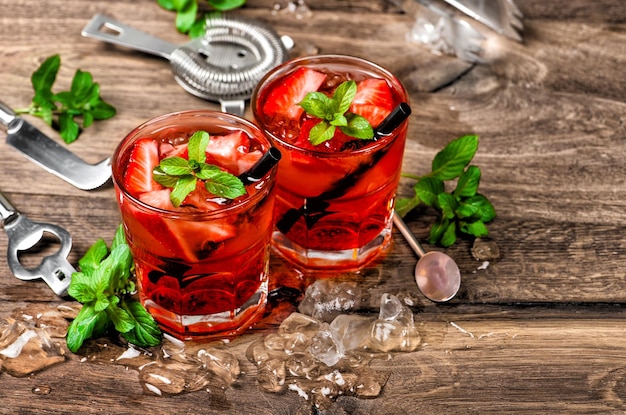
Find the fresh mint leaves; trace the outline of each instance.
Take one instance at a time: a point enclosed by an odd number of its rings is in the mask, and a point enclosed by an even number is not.
[[[438,243],[446,247],[456,243],[458,232],[480,237],[488,236],[488,230],[485,224],[495,218],[496,213],[494,208],[487,198],[478,192],[481,175],[480,168],[470,164],[478,148],[479,138],[475,135],[466,135],[451,141],[445,148],[438,152],[432,162],[431,172],[423,176],[403,174],[403,176],[417,180],[414,186],[415,194],[412,198],[398,198],[396,205],[396,210],[402,217],[422,203],[439,211],[439,216],[431,228],[428,242],[432,244]],[[445,182],[456,179],[456,186],[452,192],[445,192]]]
[[[203,35],[205,28],[206,13],[201,12],[201,8],[197,0],[157,0],[158,4],[162,7],[167,10],[176,12],[176,17],[175,26],[180,33],[188,34],[190,37],[195,38]],[[207,0],[207,4],[214,10],[219,12],[231,10],[243,6],[246,0]]]
[[[375,135],[372,127],[366,118],[348,111],[357,91],[357,86],[355,81],[352,80],[344,82],[337,87],[332,97],[329,97],[323,93],[319,92],[309,92],[299,104],[309,115],[321,119],[310,131],[309,138],[311,144],[318,145],[333,138],[337,127],[345,134],[349,136],[361,139],[372,139]]]
[[[15,110],[17,114],[30,114],[42,118],[46,123],[59,131],[62,138],[68,144],[76,140],[80,133],[81,126],[76,120],[82,118],[82,128],[87,128],[96,120],[103,120],[113,117],[116,113],[115,108],[103,100],[100,96],[100,85],[94,82],[92,75],[79,69],[75,72],[69,91],[54,93],[52,89],[61,65],[60,55],[54,55],[47,58],[31,76],[31,81],[34,92],[34,96],[29,107]]]
[[[109,249],[103,239],[96,241],[79,262],[80,271],[74,273],[67,293],[83,305],[77,316],[69,326],[66,340],[69,350],[75,353],[79,350],[85,340],[102,335],[112,327],[130,342],[138,346],[156,346],[161,342],[162,332],[152,317],[140,303],[130,296],[135,290],[135,285],[130,279],[133,263],[133,259],[120,224]]]
[[[210,137],[206,131],[197,131],[190,138],[188,142],[188,160],[177,156],[165,158],[160,163],[153,171],[154,180],[164,186],[174,188],[170,194],[170,199],[173,205],[178,207],[191,192],[195,190],[198,180],[204,182],[206,190],[219,197],[234,199],[247,193],[245,187],[239,178],[215,166],[206,163],[206,149],[209,143]]]

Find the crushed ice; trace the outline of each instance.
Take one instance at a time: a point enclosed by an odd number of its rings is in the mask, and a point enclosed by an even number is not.
[[[345,310],[343,306],[346,302],[327,302],[324,297],[336,288],[337,284],[331,289],[323,281],[316,281],[317,286],[307,290],[307,295],[313,294],[317,301],[305,298],[302,303],[306,305],[285,319],[276,332],[267,335],[250,344],[246,353],[249,360],[258,367],[258,387],[269,392],[296,391],[299,395],[321,406],[340,396],[375,397],[380,393],[383,384],[369,368],[371,359],[382,353],[415,351],[420,343],[420,336],[415,326],[412,311],[395,296],[387,293],[382,295],[379,316],[366,316],[354,314],[334,313]],[[353,287],[344,286],[338,291],[354,293]],[[306,314],[301,311],[306,311],[316,316]],[[338,307],[332,309],[331,303]],[[329,322],[329,316],[334,316]]]

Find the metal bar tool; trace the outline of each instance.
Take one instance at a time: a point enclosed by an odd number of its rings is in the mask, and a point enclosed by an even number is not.
[[[87,163],[17,115],[7,105],[0,101],[0,122],[7,130],[6,142],[32,161],[49,172],[54,174],[69,183],[82,190],[90,190],[101,186],[111,177],[110,157],[94,165]]]
[[[61,296],[65,295],[71,281],[72,273],[76,271],[72,265],[66,260],[71,249],[72,241],[71,237],[65,229],[56,225],[46,223],[32,222],[17,211],[17,210],[0,191],[0,217],[2,218],[3,226],[8,236],[7,261],[10,269],[18,279],[26,281],[38,279],[43,279],[57,295]],[[30,249],[43,239],[45,231],[54,236],[60,241],[60,249],[54,254],[44,257],[38,267],[27,269],[20,263],[19,253]]]

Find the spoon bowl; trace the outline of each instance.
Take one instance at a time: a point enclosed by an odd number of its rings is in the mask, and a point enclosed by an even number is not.
[[[433,302],[444,302],[448,301],[454,297],[460,288],[461,280],[460,270],[454,260],[446,254],[441,252],[433,251],[426,253],[401,217],[394,211],[393,221],[395,225],[400,231],[419,258],[415,268],[415,280],[422,294]]]

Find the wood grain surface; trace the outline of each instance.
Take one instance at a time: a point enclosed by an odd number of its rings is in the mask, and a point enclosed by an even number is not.
[[[399,234],[394,233],[392,246],[383,259],[352,277],[364,288],[363,315],[375,313],[382,293],[409,295],[423,342],[417,352],[384,355],[369,366],[386,379],[381,395],[373,399],[342,397],[322,411],[290,390],[276,395],[258,389],[255,367],[244,356],[248,344],[273,329],[295,306],[278,307],[265,321],[230,345],[241,362],[243,375],[229,388],[156,398],[142,389],[137,372],[118,364],[84,362],[83,356],[68,353],[66,362],[22,379],[0,372],[0,413],[7,414],[374,414],[506,414],[511,413],[622,414],[626,409],[626,311],[626,163],[626,9],[622,0],[516,1],[524,16],[523,43],[514,42],[480,27],[485,36],[485,64],[469,64],[453,57],[434,54],[424,46],[406,40],[414,20],[386,1],[324,0],[308,1],[312,13],[301,19],[292,14],[272,11],[275,0],[250,0],[240,13],[266,22],[295,40],[293,55],[308,53],[345,53],[370,59],[394,71],[410,91],[412,110],[403,170],[414,175],[427,172],[434,154],[452,139],[468,133],[480,135],[480,146],[474,162],[483,171],[480,189],[493,203],[499,216],[489,225],[490,236],[498,245],[501,255],[485,267],[471,255],[472,240],[464,239],[444,251],[457,260],[463,276],[460,293],[448,304],[433,304],[420,295],[412,278],[416,257]],[[47,0],[0,0],[0,99],[12,108],[26,107],[33,96],[29,76],[46,57],[58,53],[63,61],[57,80],[58,89],[67,87],[76,68],[91,72],[101,87],[102,96],[119,110],[116,117],[90,126],[69,149],[91,163],[109,157],[126,132],[152,117],[173,111],[198,108],[219,109],[218,105],[188,95],[175,83],[167,60],[82,37],[79,33],[94,13],[103,13],[177,45],[188,40],[174,29],[174,15],[150,0]],[[75,264],[97,237],[110,241],[120,220],[111,185],[89,192],[78,190],[32,164],[5,143],[0,154],[0,189],[28,219],[63,225],[74,238],[70,261]],[[11,315],[15,309],[37,303],[52,304],[61,301],[42,282],[22,282],[13,277],[5,261],[0,261],[0,318]],[[418,238],[425,239],[435,212],[419,207],[405,218]],[[274,287],[299,281],[287,264],[273,257]],[[59,135],[35,117],[27,119],[53,138]],[[400,195],[409,195],[411,182],[402,180]],[[7,237],[0,234],[0,253],[6,249]],[[427,244],[426,250],[445,250]],[[42,387],[50,393],[35,393]]]

